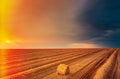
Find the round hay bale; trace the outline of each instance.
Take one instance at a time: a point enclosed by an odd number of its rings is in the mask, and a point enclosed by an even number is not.
[[[60,75],[68,75],[70,73],[70,69],[68,65],[64,64],[60,64],[59,66],[58,64],[57,70],[57,74]]]

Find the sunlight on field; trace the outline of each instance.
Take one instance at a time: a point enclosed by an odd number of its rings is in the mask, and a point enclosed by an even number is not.
[[[109,58],[106,63],[101,66],[96,73],[93,79],[106,79],[104,78],[106,75],[107,74],[111,71],[108,69],[112,69],[111,68],[115,59],[115,54],[117,53],[117,49]]]
[[[0,73],[0,79],[84,79],[107,79],[113,78],[115,79],[119,79],[119,68],[118,57],[120,49],[102,49],[96,48],[94,49],[14,49],[4,50],[0,50]],[[69,72],[69,74],[67,73]],[[60,65],[61,64],[63,65]],[[69,68],[69,71],[68,70]]]
[[[1,49],[0,52],[0,77],[1,77],[5,76],[7,72],[6,67],[6,53],[7,51],[3,49]]]
[[[11,1],[9,0],[0,0],[0,19],[1,17],[0,24],[0,33],[1,31],[0,36],[0,42],[1,46],[2,46],[7,43],[11,43],[11,42],[7,40],[11,38],[8,37],[10,37],[9,33],[9,29],[7,28],[7,24],[9,23],[7,23],[9,15],[10,9],[10,5]],[[0,77],[1,77],[5,76],[7,71],[6,70],[6,50],[2,49],[0,51]]]

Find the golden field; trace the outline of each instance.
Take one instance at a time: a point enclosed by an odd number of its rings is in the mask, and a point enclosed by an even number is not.
[[[4,54],[4,59],[1,58],[0,62],[4,61],[4,63],[0,63],[0,79],[120,79],[120,49],[118,48],[84,48],[86,49],[78,48],[71,49],[73,48],[69,49],[6,49],[8,50],[4,51],[5,55]],[[66,75],[59,75],[56,73],[57,69],[57,66],[60,64],[64,64],[68,65],[70,69],[70,73]],[[0,53],[4,53],[2,51]],[[2,72],[5,71],[4,73]],[[4,49],[0,49],[2,50]]]

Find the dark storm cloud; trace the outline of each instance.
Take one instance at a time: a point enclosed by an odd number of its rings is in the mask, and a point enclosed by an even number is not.
[[[96,44],[100,44],[105,46],[106,47],[120,47],[120,0],[100,0],[96,2],[95,2],[91,5],[90,6],[86,6],[86,8],[83,12],[83,13],[79,15],[78,21],[83,23],[86,28],[89,28],[88,32],[86,33],[84,38],[81,40],[85,40],[96,43]]]

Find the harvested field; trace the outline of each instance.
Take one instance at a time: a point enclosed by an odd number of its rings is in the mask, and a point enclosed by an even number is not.
[[[0,60],[1,62],[4,61],[4,63],[0,63],[0,79],[120,79],[120,49],[118,48],[88,48],[84,49],[11,49],[4,51],[4,59],[1,58]],[[65,64],[69,66],[70,70],[70,74],[66,75],[58,75],[56,72],[57,66],[60,64]],[[3,53],[1,48],[1,52],[0,53]],[[5,71],[4,73],[3,75],[3,71]]]

